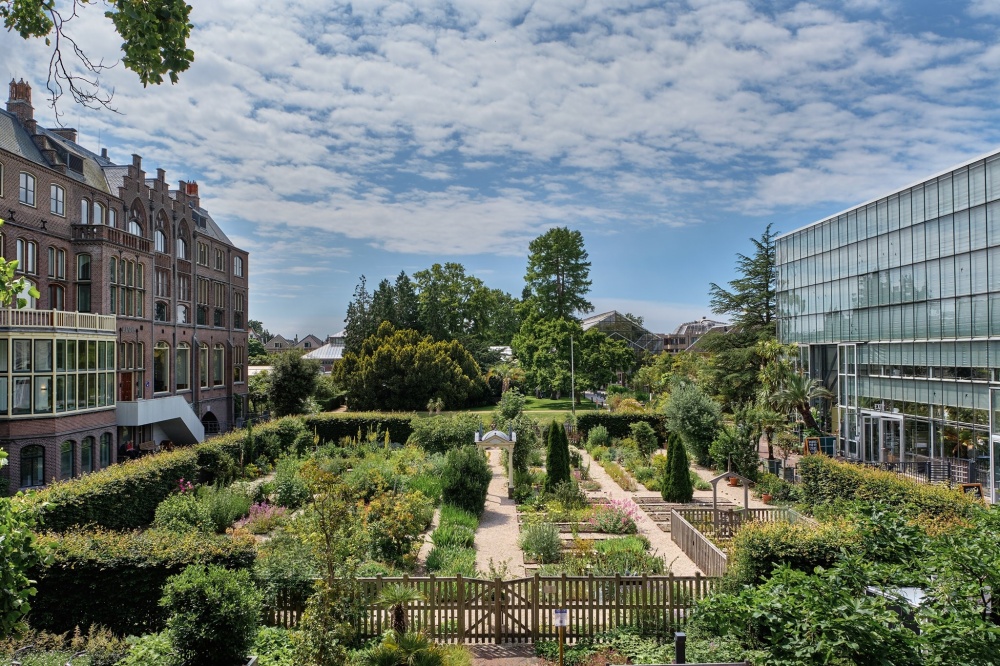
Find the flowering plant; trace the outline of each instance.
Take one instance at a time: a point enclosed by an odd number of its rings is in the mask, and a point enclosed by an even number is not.
[[[186,481],[183,477],[178,480],[178,488],[180,493],[183,494],[194,490],[194,486],[193,483]]]
[[[608,505],[598,508],[589,522],[601,532],[613,534],[633,534],[637,532],[636,520],[639,516],[639,507],[631,500],[611,500]]]
[[[254,534],[266,534],[281,524],[287,511],[286,507],[275,506],[265,502],[252,504],[249,510],[249,514],[244,518],[236,522],[233,526],[234,530],[245,529]]]

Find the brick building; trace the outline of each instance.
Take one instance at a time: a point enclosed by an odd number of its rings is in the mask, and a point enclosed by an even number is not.
[[[6,480],[11,491],[72,477],[110,465],[130,452],[152,448],[165,440],[186,445],[239,424],[246,405],[248,254],[231,242],[200,204],[197,184],[182,181],[172,190],[162,169],[148,178],[137,155],[126,165],[113,163],[106,152],[95,154],[77,144],[75,129],[42,129],[34,119],[29,84],[11,80],[6,112],[0,111],[0,233],[0,252],[41,294],[21,310],[0,310],[0,444],[9,454]]]

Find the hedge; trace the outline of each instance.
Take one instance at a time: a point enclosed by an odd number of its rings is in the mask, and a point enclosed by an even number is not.
[[[891,472],[867,468],[844,462],[837,461],[821,455],[803,457],[796,466],[802,480],[803,501],[812,506],[827,504],[832,502],[857,500],[868,503],[879,503],[892,508],[905,517],[913,519],[920,518],[925,520],[942,519],[969,518],[981,504],[971,496],[942,485],[922,483],[908,479]]]
[[[668,437],[665,414],[641,414],[598,412],[588,412],[577,415],[577,430],[582,438],[586,438],[590,429],[599,425],[603,425],[612,437],[622,438],[631,436],[630,425],[637,422],[645,422],[652,426],[660,442],[665,442]]]
[[[362,436],[377,430],[388,431],[391,442],[405,443],[412,433],[411,420],[415,415],[411,413],[346,412],[324,413],[302,417],[303,423],[310,433],[314,432],[322,441],[336,443],[345,437],[356,438],[360,430]]]
[[[32,599],[29,620],[32,627],[58,633],[72,631],[78,625],[84,632],[92,624],[102,625],[119,635],[139,635],[162,630],[166,619],[166,611],[158,606],[165,580],[191,564],[218,564],[233,569],[251,568],[255,558],[255,542],[251,536],[237,537],[209,535],[193,531],[185,534],[156,530],[141,532],[118,532],[98,530],[40,534],[37,542],[51,553],[50,563],[31,571],[31,577],[37,581],[37,595]]]
[[[737,586],[757,584],[770,575],[774,566],[780,563],[786,563],[799,570],[812,572],[816,566],[828,567],[841,557],[841,549],[856,549],[861,541],[861,536],[856,527],[848,521],[842,520],[815,525],[805,523],[769,522],[752,522],[745,525],[738,531],[732,541],[728,552],[729,564],[727,575]]]
[[[245,441],[245,432],[232,432],[193,446],[127,461],[69,481],[52,483],[47,488],[18,497],[15,501],[23,502],[37,513],[44,529],[55,532],[64,531],[78,526],[93,525],[115,530],[128,530],[146,526],[152,522],[157,504],[177,489],[180,478],[204,483],[213,481],[223,462],[223,453],[238,461],[241,446]],[[271,460],[291,448],[307,432],[298,418],[286,418],[264,424],[253,430],[254,449],[260,448]],[[258,458],[259,452],[251,450],[245,461],[249,463]]]

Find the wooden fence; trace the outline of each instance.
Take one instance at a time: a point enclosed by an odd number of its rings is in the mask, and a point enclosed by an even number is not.
[[[362,638],[380,636],[388,626],[387,612],[377,601],[382,588],[389,585],[400,584],[418,589],[424,599],[407,605],[406,611],[410,627],[425,632],[439,642],[456,643],[524,643],[558,638],[557,630],[552,623],[553,609],[567,609],[570,624],[566,631],[567,640],[572,642],[622,626],[634,626],[647,633],[665,635],[685,626],[693,606],[713,589],[716,580],[700,575],[693,576],[588,576],[534,577],[494,581],[461,577],[440,577],[362,578],[356,582],[364,610],[357,628]],[[269,610],[268,619],[271,624],[294,626],[300,618],[302,604],[279,599],[279,608]]]
[[[680,508],[671,510],[671,537],[681,549],[706,575],[715,577],[724,575],[728,565],[728,556],[712,539],[725,542],[732,538],[741,526],[747,522],[809,522],[815,524],[812,520],[787,507],[742,509]]]

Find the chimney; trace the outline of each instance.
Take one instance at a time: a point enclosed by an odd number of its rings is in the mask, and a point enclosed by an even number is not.
[[[101,151],[101,157],[106,160],[110,161],[107,148],[102,148]]]
[[[76,143],[78,134],[76,128],[49,128],[50,131],[67,140],[73,143]]]
[[[31,88],[29,84],[23,80],[15,82],[12,78],[9,88],[9,98],[6,105],[7,111],[16,116],[21,123],[27,127],[30,122],[31,126],[30,133],[34,135],[36,127],[33,116],[33,108],[31,104]]]
[[[194,181],[185,183],[185,193],[189,199],[192,199],[195,207],[200,207],[199,194],[199,190],[197,182]]]

